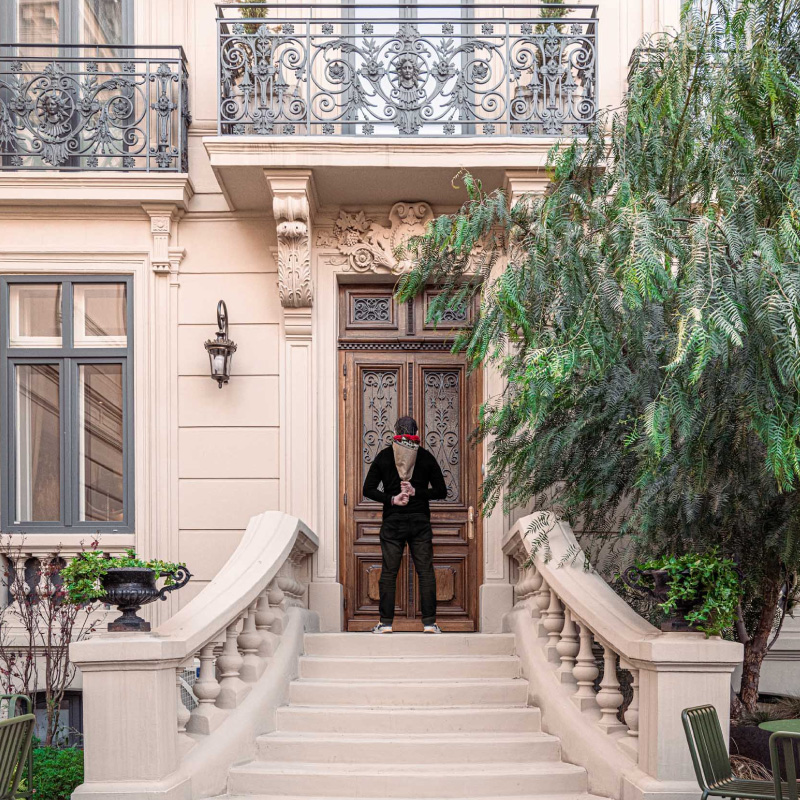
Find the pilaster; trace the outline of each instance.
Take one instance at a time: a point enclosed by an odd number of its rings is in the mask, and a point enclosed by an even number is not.
[[[311,241],[313,217],[317,207],[312,175],[309,171],[265,171],[265,178],[272,197],[272,205],[277,234],[278,288],[282,309],[281,419],[282,467],[281,484],[282,510],[299,518],[316,530],[315,487],[315,449],[316,419],[314,413],[314,361],[313,314],[314,286],[311,262]]]
[[[186,251],[178,246],[178,226],[182,212],[174,205],[143,205],[150,218],[150,231],[152,239],[150,280],[147,288],[152,314],[148,342],[150,370],[141,379],[149,382],[148,389],[152,411],[151,422],[148,433],[150,517],[137,533],[137,547],[145,557],[178,560],[178,416],[177,412],[178,380],[178,295],[180,266]],[[152,624],[156,626],[171,616],[178,608],[179,598],[171,596],[166,603],[153,604],[150,610]]]

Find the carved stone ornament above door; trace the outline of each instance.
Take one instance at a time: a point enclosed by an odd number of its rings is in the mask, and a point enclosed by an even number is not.
[[[320,247],[334,247],[339,253],[328,258],[330,264],[360,273],[374,273],[384,271],[397,274],[411,269],[411,259],[396,257],[395,253],[410,237],[424,234],[427,223],[435,217],[428,203],[422,202],[400,202],[393,205],[389,213],[389,222],[388,226],[367,217],[364,211],[353,212],[341,211],[333,229],[319,232],[316,243]]]

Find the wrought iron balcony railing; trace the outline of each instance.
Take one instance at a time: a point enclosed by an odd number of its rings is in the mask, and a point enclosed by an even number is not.
[[[0,170],[111,170],[161,172],[188,172],[188,71],[181,47],[117,47],[105,46],[0,44]]]
[[[579,134],[595,119],[597,104],[597,18],[595,5],[460,4],[438,5],[406,1],[389,5],[273,5],[258,3],[218,4],[219,68],[219,134],[228,135],[544,136]]]

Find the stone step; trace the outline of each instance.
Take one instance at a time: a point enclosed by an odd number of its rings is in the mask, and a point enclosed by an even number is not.
[[[418,679],[449,679],[516,678],[521,674],[520,662],[517,656],[427,656],[351,657],[305,656],[300,659],[300,677],[314,679],[388,679],[395,678]]]
[[[415,633],[399,633],[376,635],[369,633],[324,633],[320,634],[305,634],[305,655],[322,656],[366,657],[395,656],[477,656],[485,655],[508,656],[515,654],[514,636],[510,634],[465,634],[449,633],[438,635]]]
[[[560,744],[558,739],[543,733],[513,734],[452,734],[448,735],[320,734],[278,732],[258,737],[257,743],[257,759],[266,762],[290,763],[295,762],[340,763],[356,760],[360,762],[388,764],[437,764],[506,762],[557,761],[560,757]]]
[[[434,680],[421,681],[407,680],[354,680],[344,681],[303,679],[290,683],[289,703],[298,705],[359,706],[441,706],[502,705],[506,706],[525,705],[527,700],[528,682],[522,679],[490,679],[474,681]]]
[[[527,707],[452,707],[443,708],[434,706],[420,707],[337,707],[334,711],[328,706],[284,706],[277,709],[277,729],[282,732],[303,732],[365,734],[443,734],[463,732],[476,733],[511,733],[536,732],[541,730],[541,717],[539,708]]]
[[[607,798],[580,792],[565,792],[557,794],[534,795],[530,794],[522,795],[503,795],[502,800],[541,800],[609,800]],[[249,794],[247,795],[228,795],[218,796],[215,800],[301,800],[301,796],[295,795]],[[474,797],[470,800],[500,800],[497,795]],[[335,800],[330,795],[314,796],[314,800]],[[384,800],[384,798],[370,797],[361,797],[357,800]],[[416,800],[416,798],[406,797],[399,797],[392,800]],[[426,798],[426,800],[452,800],[452,798]],[[307,797],[302,797],[302,800],[307,800]]]
[[[402,765],[372,764],[333,764],[307,763],[293,764],[258,761],[232,768],[229,777],[230,794],[257,794],[268,793],[273,796],[359,798],[475,798],[489,795],[500,797],[528,795],[536,796],[567,793],[582,794],[587,791],[587,776],[582,768],[561,762],[525,763],[480,763],[449,765],[406,764]]]

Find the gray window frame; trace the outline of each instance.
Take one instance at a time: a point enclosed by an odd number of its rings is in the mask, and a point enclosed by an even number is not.
[[[59,44],[81,44],[81,38],[79,4],[82,0],[59,0]],[[17,19],[17,0],[0,0],[0,41],[7,43],[17,42],[18,35],[16,23]],[[122,9],[122,20],[123,40],[121,45],[129,45],[134,44],[134,0],[123,0]]]
[[[0,530],[5,533],[23,532],[38,533],[134,533],[134,349],[133,280],[131,275],[47,275],[0,275]],[[44,522],[15,522],[16,475],[15,458],[17,435],[14,395],[15,384],[14,371],[17,364],[59,364],[59,393],[61,436],[60,469],[60,520]],[[78,419],[79,366],[83,364],[111,364],[122,363],[123,389],[123,521],[79,521],[79,447],[80,427]],[[80,283],[124,283],[126,287],[127,344],[124,348],[74,347],[73,285]],[[10,348],[9,310],[10,286],[33,283],[62,285],[62,346],[57,348]]]

